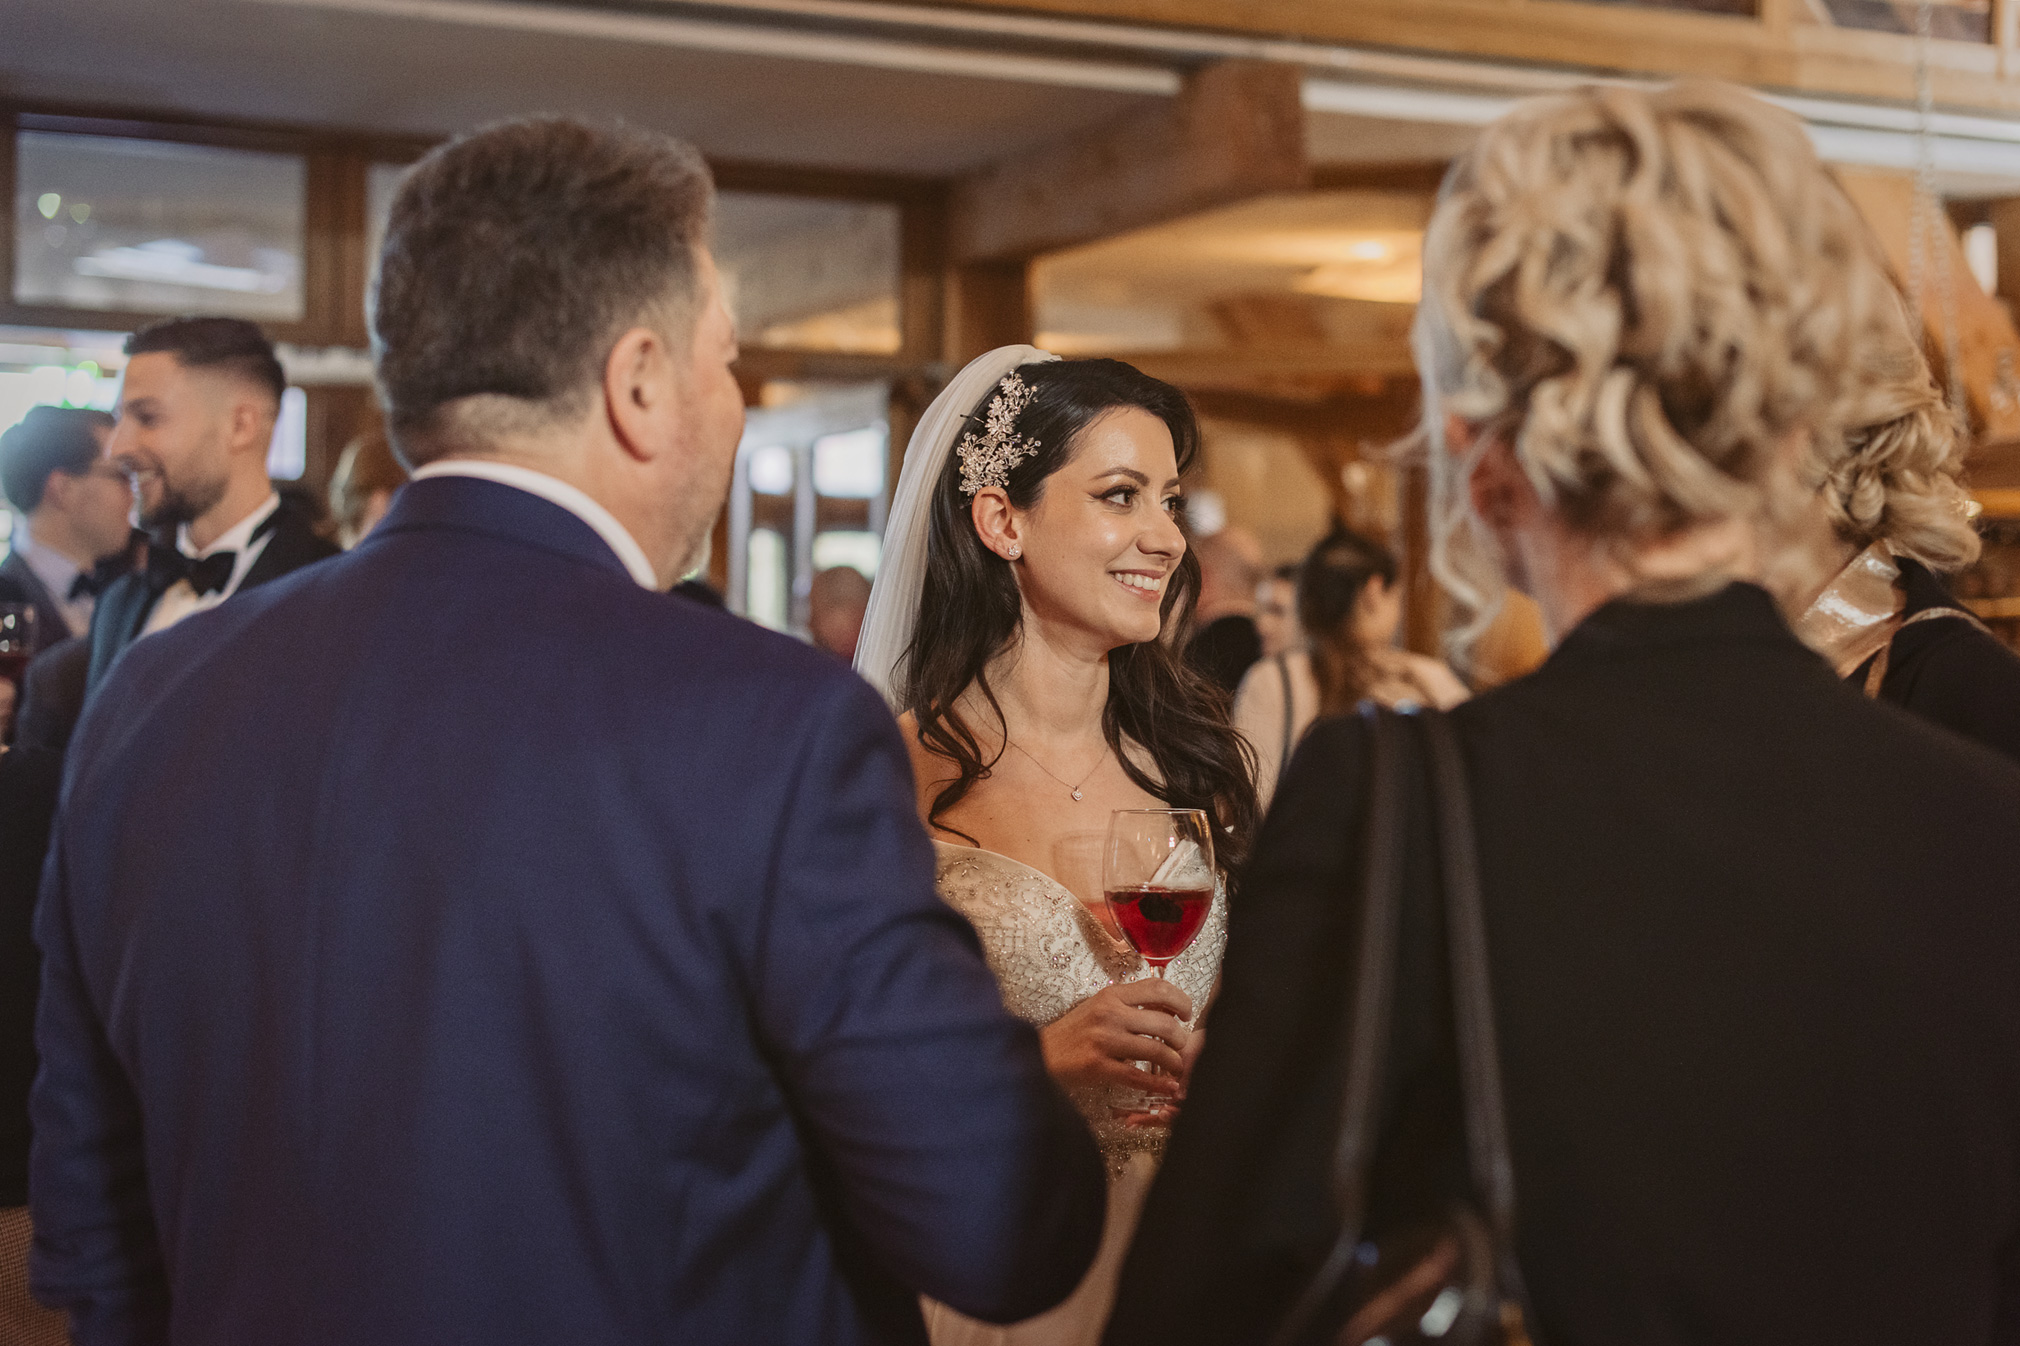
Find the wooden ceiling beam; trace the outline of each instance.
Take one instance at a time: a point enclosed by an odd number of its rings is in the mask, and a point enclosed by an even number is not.
[[[1400,340],[1372,340],[1293,343],[1251,343],[1235,349],[1194,349],[1103,352],[1129,363],[1152,376],[1188,389],[1209,388],[1239,391],[1275,387],[1285,380],[1333,381],[1414,376],[1415,368],[1407,342]]]
[[[1000,0],[919,0],[943,8],[1019,9],[1083,18],[1439,53],[1654,76],[1706,76],[1757,86],[1903,101],[1914,98],[1915,39],[1912,35],[1861,30],[1808,21],[1808,11],[1785,5],[1768,5],[1759,19],[1561,0],[1243,0]],[[2020,85],[2003,77],[2015,63],[2014,24],[2000,21],[1989,44],[1937,39],[1928,48],[1939,97],[1946,106],[1987,110],[2020,110]]]
[[[1128,114],[1107,127],[1019,155],[959,182],[951,196],[951,252],[956,263],[1015,261],[1272,192],[1303,189],[1308,180],[1300,67],[1269,62],[1228,60],[1194,71],[1174,100]]]

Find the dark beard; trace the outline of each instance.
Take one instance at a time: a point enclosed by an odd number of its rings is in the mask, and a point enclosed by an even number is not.
[[[214,482],[178,487],[170,485],[164,475],[162,482],[162,494],[153,509],[142,511],[141,526],[150,530],[160,530],[190,523],[207,512],[222,500],[228,487],[228,479],[221,477]]]

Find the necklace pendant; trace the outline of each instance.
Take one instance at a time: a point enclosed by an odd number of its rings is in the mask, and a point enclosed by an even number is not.
[[[1071,798],[1076,802],[1081,801],[1083,797],[1081,792],[1078,788],[1071,791]]]

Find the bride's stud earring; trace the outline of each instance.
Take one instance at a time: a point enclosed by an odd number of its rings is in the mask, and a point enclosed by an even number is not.
[[[1008,558],[1013,560],[1018,559],[1021,555],[1021,545],[1012,543],[1008,546],[1006,554]]]

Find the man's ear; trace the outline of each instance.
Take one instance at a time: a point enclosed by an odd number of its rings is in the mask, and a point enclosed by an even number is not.
[[[638,461],[648,461],[663,452],[667,441],[666,428],[672,420],[678,393],[673,357],[663,336],[649,327],[630,328],[617,339],[606,359],[603,378],[604,398],[612,434],[626,453]]]
[[[971,503],[971,518],[984,546],[1004,559],[1016,559],[1022,553],[1021,523],[1003,487],[986,487],[976,493]]]
[[[249,395],[233,398],[226,414],[227,443],[236,451],[249,452],[257,450],[263,457],[271,442],[278,419],[278,407],[269,405],[262,399]]]
[[[70,513],[75,491],[82,479],[60,469],[50,472],[45,480],[42,503],[52,507],[57,514]]]

